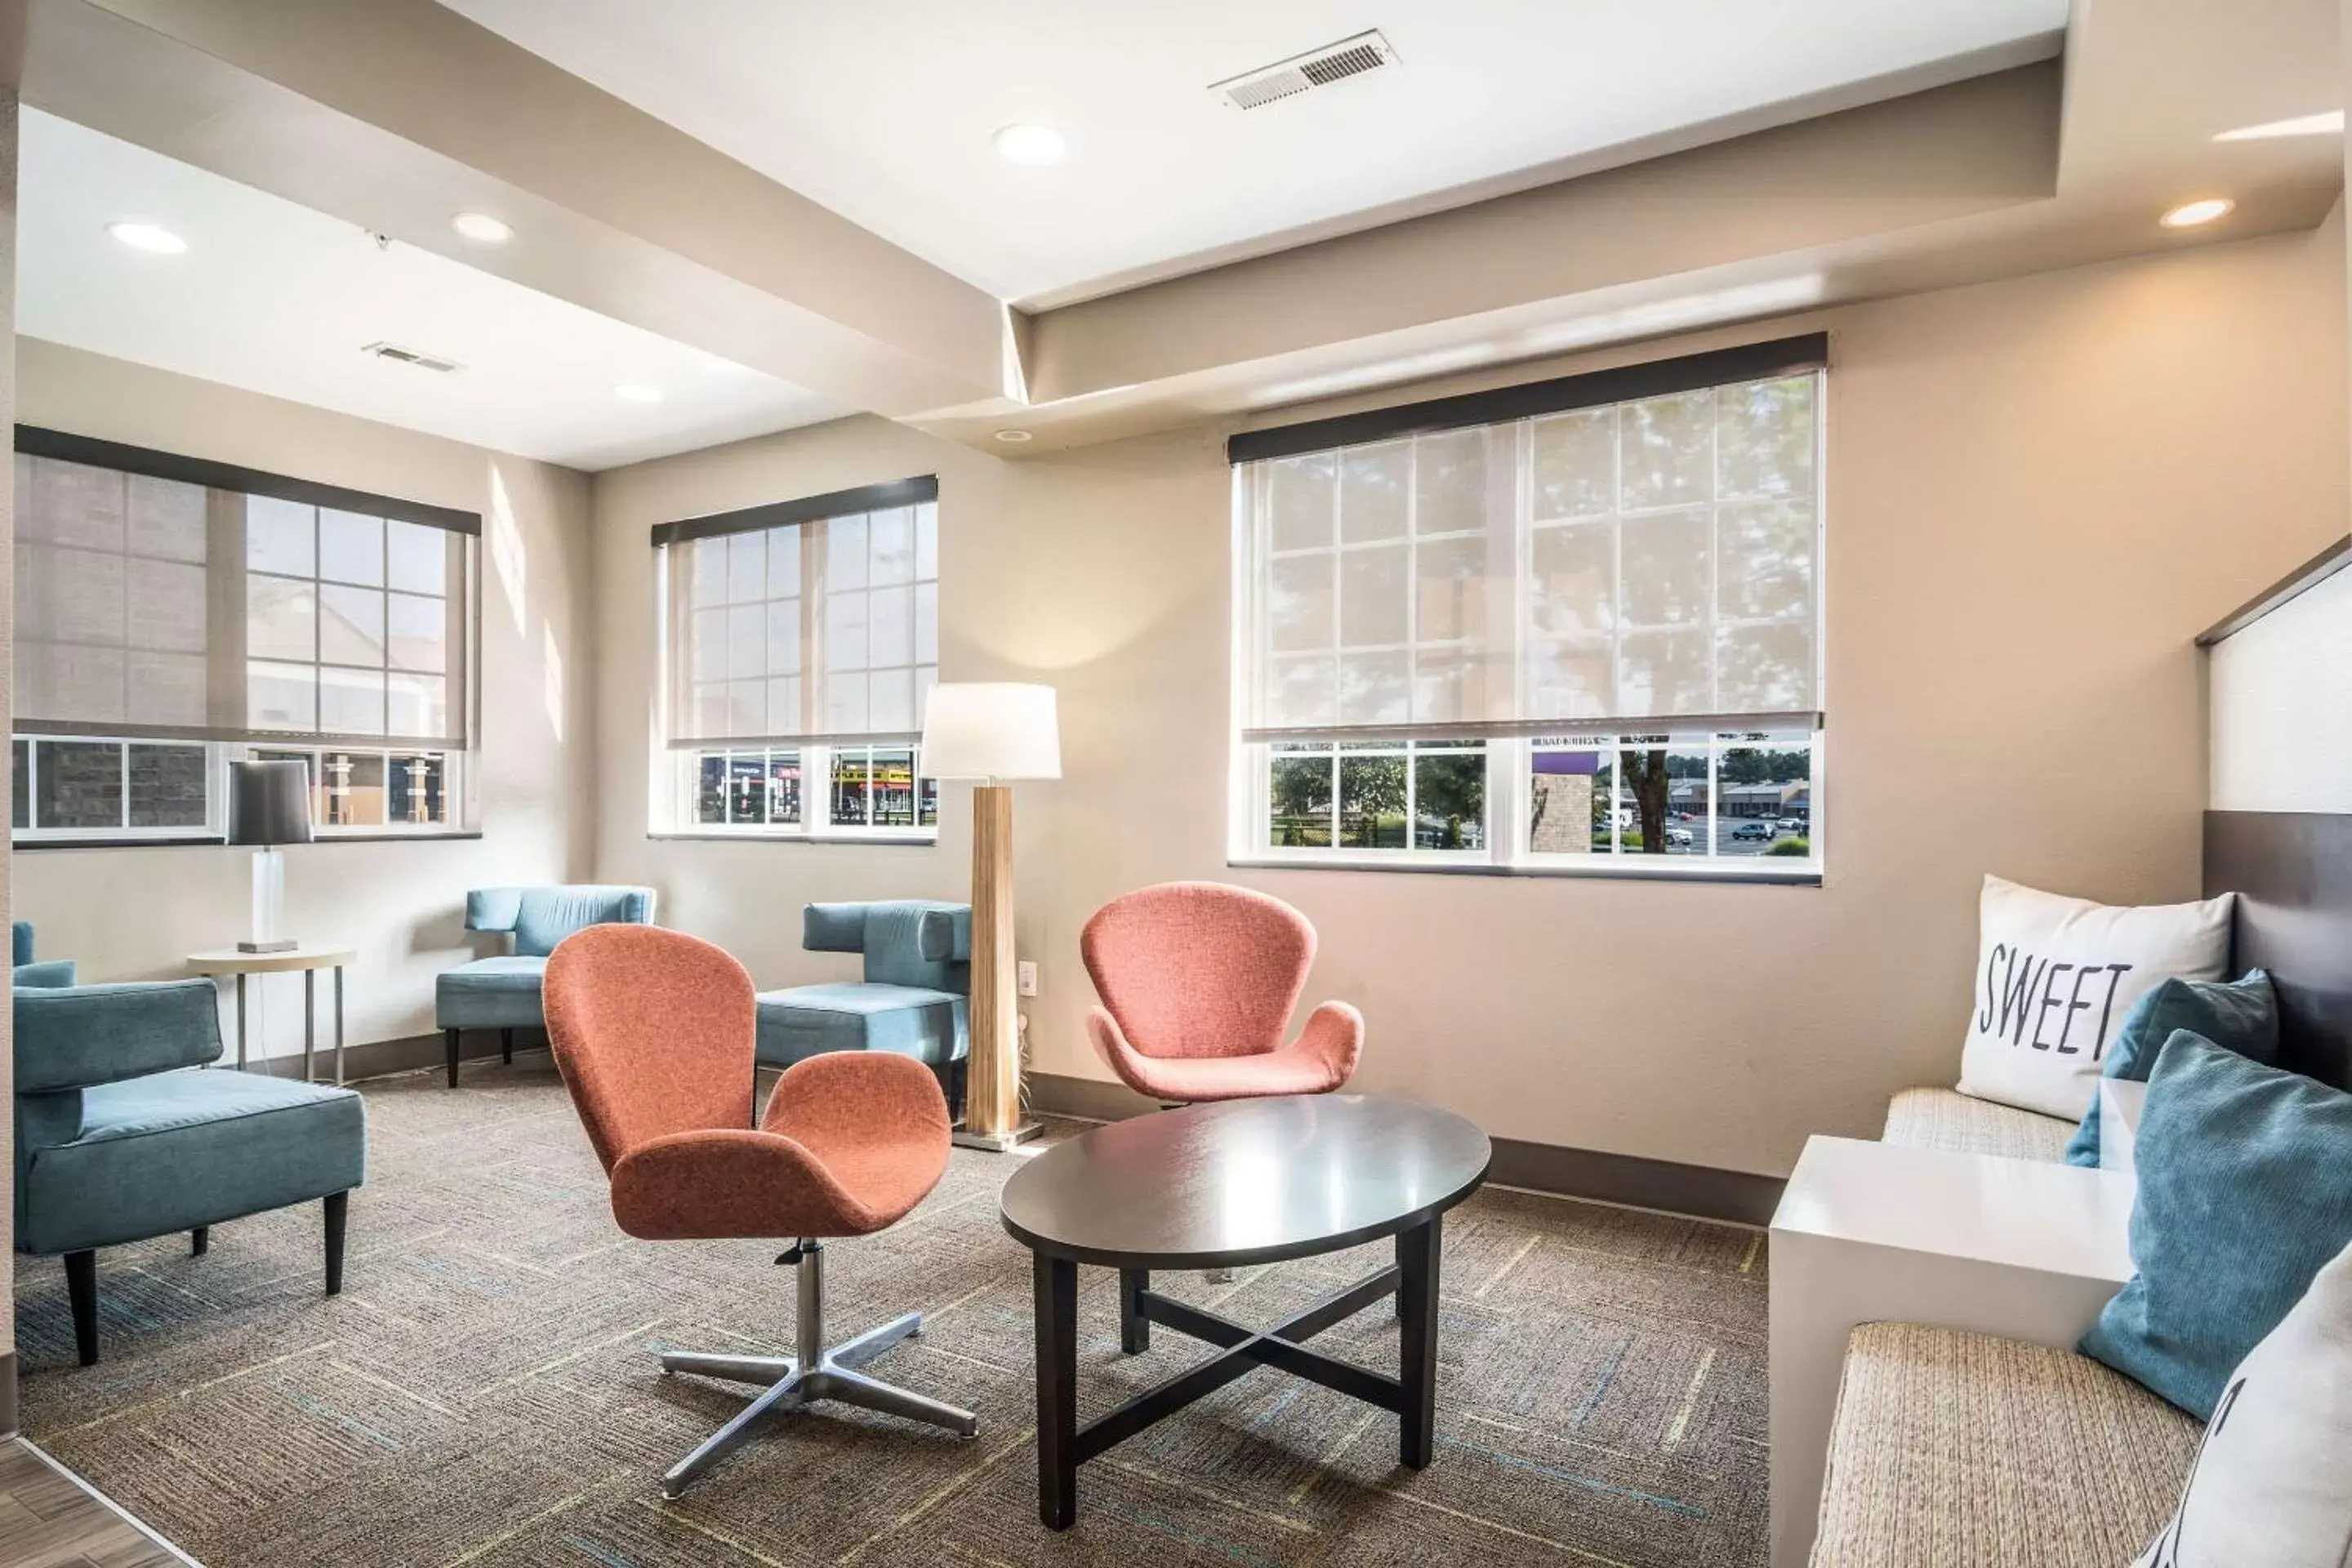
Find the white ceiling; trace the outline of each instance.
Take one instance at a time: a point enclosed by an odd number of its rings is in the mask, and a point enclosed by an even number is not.
[[[1727,120],[1740,125],[1816,94],[1849,100],[1950,78],[1955,58],[2034,46],[2065,27],[2068,0],[899,0],[885,5],[771,0],[442,0],[455,10],[981,287],[1026,305],[1049,305],[1319,236],[1549,178],[1611,149]],[[1207,84],[1373,27],[1385,32],[1402,65],[1243,114],[1209,95]],[[1016,121],[1049,123],[1068,140],[1066,161],[1045,170],[1008,165],[992,153],[992,132]],[[1898,79],[1852,98],[1859,83]]]
[[[22,334],[475,444],[586,469],[601,468],[837,416],[850,411],[796,386],[428,252],[395,243],[384,249],[355,226],[27,108],[22,117],[17,269],[17,329]],[[156,222],[188,241],[185,254],[163,256],[132,251],[107,235],[106,225],[131,216]],[[384,340],[458,361],[466,369],[447,375],[362,355],[362,345]],[[625,402],[614,390],[625,383],[659,387],[660,403]]]

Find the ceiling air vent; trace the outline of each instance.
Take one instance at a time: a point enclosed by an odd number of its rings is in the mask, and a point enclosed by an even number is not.
[[[1380,32],[1374,29],[1318,49],[1213,84],[1209,89],[1240,110],[1251,110],[1399,63],[1394,50]]]
[[[446,374],[459,371],[464,367],[457,362],[387,342],[376,342],[364,346],[361,352],[369,356]]]

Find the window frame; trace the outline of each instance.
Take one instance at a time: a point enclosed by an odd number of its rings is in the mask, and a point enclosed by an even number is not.
[[[25,764],[21,772],[28,821],[25,827],[16,827],[12,803],[11,844],[28,845],[163,844],[226,839],[226,794],[219,786],[222,766],[216,752],[218,742],[56,734],[38,730],[12,734],[12,770],[15,745],[25,745]],[[39,750],[43,743],[112,746],[118,751],[121,820],[111,826],[42,826],[38,825]],[[205,762],[205,819],[202,824],[142,826],[130,825],[130,749],[136,744],[202,750]]]
[[[417,748],[370,748],[54,733],[34,729],[11,735],[12,745],[26,747],[22,776],[31,826],[15,826],[12,803],[11,844],[20,847],[165,847],[227,843],[227,770],[231,763],[266,754],[281,758],[296,752],[322,762],[327,752],[375,754],[384,760],[388,778],[395,756],[440,757],[445,771],[442,790],[447,821],[335,824],[313,820],[312,842],[479,837],[478,831],[464,826],[461,816],[468,781],[470,752],[457,749],[426,752]],[[38,825],[38,746],[47,742],[117,747],[121,759],[123,822],[111,826],[43,826]],[[205,757],[205,821],[201,824],[139,827],[129,824],[129,749],[142,745],[201,750]]]
[[[462,749],[429,749],[416,747],[254,742],[225,746],[219,770],[224,780],[228,763],[243,760],[291,760],[288,753],[299,753],[305,761],[313,761],[319,771],[310,775],[315,781],[325,770],[325,760],[329,754],[371,755],[383,759],[388,793],[393,761],[399,757],[438,757],[445,771],[441,788],[446,819],[441,822],[394,821],[388,814],[385,822],[331,824],[313,814],[312,841],[341,839],[430,838],[474,836],[460,825],[469,752]]]
[[[377,753],[385,758],[388,780],[393,757],[433,755],[443,759],[446,822],[312,825],[316,839],[478,837],[478,769],[472,763],[479,732],[483,552],[488,547],[483,516],[474,512],[33,426],[17,425],[14,432],[14,455],[141,477],[377,520],[384,527],[385,581],[376,588],[385,598],[386,721],[390,723],[390,678],[409,673],[392,659],[392,595],[440,599],[452,641],[445,641],[441,679],[449,733],[446,744],[404,743],[395,736],[356,737],[295,730],[152,727],[27,720],[12,725],[12,742],[77,742],[123,746],[142,745],[203,747],[206,755],[206,823],[203,827],[15,828],[12,810],[11,843],[22,847],[126,847],[219,843],[226,840],[227,764],[257,752]],[[437,596],[398,587],[391,581],[391,526],[397,522],[436,530],[469,542],[451,556],[451,574]],[[305,584],[311,595],[314,623],[324,587],[369,585],[327,575],[318,556],[320,525],[313,512],[313,572],[306,578],[244,564],[239,571],[237,649],[244,649],[250,579],[258,576]],[[37,817],[34,749],[27,746],[27,809]],[[320,658],[307,666],[314,672],[345,666]]]
[[[938,478],[925,475],[660,524],[651,531],[656,659],[655,680],[656,750],[650,770],[647,837],[798,843],[936,844],[940,782],[921,773],[919,736],[928,674],[938,679],[937,606],[941,585]],[[701,688],[735,680],[694,681],[692,616],[716,608],[730,613],[757,604],[764,612],[787,602],[795,605],[802,653],[791,672],[766,669],[762,682],[794,681],[803,732],[715,739],[683,732],[702,728]],[[695,569],[691,548],[793,528],[802,553],[793,592],[703,606],[685,603]],[[798,821],[773,821],[772,787],[768,820],[701,821],[702,775],[707,761],[761,757],[761,776],[772,781],[780,758],[793,758],[801,777]],[[904,588],[909,610],[908,651],[914,662],[875,665],[870,642],[857,664],[831,667],[835,616],[849,599],[860,602],[856,624],[865,628],[875,595]],[[908,730],[834,731],[834,675],[856,679],[871,700],[871,678],[904,670],[915,706]],[[858,551],[870,552],[872,519],[898,510],[907,513],[909,575],[904,583],[873,584],[869,553],[852,581],[836,579],[832,563],[837,526],[855,521]],[[871,769],[877,752],[908,756],[917,821],[910,825],[877,824]],[[833,822],[837,763],[860,752],[869,768],[865,823],[855,826]]]
[[[656,802],[668,826],[649,829],[649,837],[806,843],[867,843],[931,845],[938,841],[939,781],[921,774],[919,748],[910,742],[864,741],[791,746],[713,746],[671,750],[667,802]],[[775,761],[781,754],[796,757],[800,774],[799,820],[792,823],[734,821],[713,823],[699,819],[700,779],[703,764],[711,758],[735,759],[757,754],[762,758],[762,775],[772,779]],[[875,752],[906,752],[911,755],[917,820],[912,826],[874,825],[873,799],[869,787],[866,825],[855,826],[834,824],[832,806],[835,760],[845,752],[866,752],[868,768]],[[934,820],[921,822],[925,795],[929,795]]]
[[[1233,866],[1821,885],[1828,864],[1825,798],[1829,379],[1826,335],[1788,339],[1235,436],[1227,443],[1232,467],[1231,698],[1227,863]],[[1814,711],[1810,724],[1777,723],[1748,746],[1806,752],[1806,856],[1721,854],[1721,758],[1740,742],[1711,715],[1562,721],[1552,733],[1538,733],[1538,721],[1515,722],[1479,742],[1460,725],[1416,735],[1411,723],[1380,728],[1388,744],[1484,745],[1486,761],[1485,848],[1455,851],[1340,847],[1297,847],[1273,844],[1273,765],[1284,746],[1312,744],[1334,753],[1361,741],[1342,731],[1315,742],[1250,735],[1248,719],[1271,658],[1262,578],[1273,559],[1310,551],[1274,549],[1270,521],[1252,519],[1251,463],[1327,451],[1344,453],[1395,440],[1464,429],[1495,430],[1567,411],[1747,384],[1803,373],[1814,376],[1812,448]],[[1709,842],[1704,853],[1676,855],[1624,849],[1614,827],[1610,850],[1585,855],[1533,848],[1533,767],[1536,752],[1586,745],[1612,758],[1645,747],[1626,742],[1663,735],[1664,750],[1708,752]],[[1512,679],[1524,680],[1532,550],[1542,528],[1565,525],[1533,514],[1528,441],[1514,440]],[[1335,584],[1331,604],[1334,647],[1342,647],[1340,593]],[[1342,533],[1328,547],[1336,573],[1349,546]],[[1712,639],[1721,617],[1711,598],[1706,626]],[[1410,521],[1399,538],[1409,545],[1421,536]],[[1612,789],[1622,802],[1622,780],[1612,764]]]

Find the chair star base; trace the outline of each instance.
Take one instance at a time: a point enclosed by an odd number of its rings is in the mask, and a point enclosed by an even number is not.
[[[828,1400],[948,1429],[967,1439],[978,1436],[978,1420],[972,1414],[866,1375],[858,1369],[921,1331],[920,1313],[908,1313],[829,1350],[823,1346],[823,1248],[817,1241],[804,1240],[778,1260],[798,1264],[797,1355],[769,1357],[683,1352],[664,1352],[660,1357],[665,1373],[688,1373],[766,1387],[746,1407],[663,1476],[659,1488],[666,1498],[676,1499],[721,1460],[751,1440],[768,1418]]]

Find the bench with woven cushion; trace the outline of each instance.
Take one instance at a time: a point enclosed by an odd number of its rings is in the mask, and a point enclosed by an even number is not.
[[[1853,1331],[1840,1386],[1811,1568],[1908,1568],[1960,1563],[1980,1568],[2118,1568],[2140,1554],[2170,1516],[2196,1452],[2201,1424],[2118,1373],[2078,1354],[2005,1339],[1916,1324],[1873,1323]]]
[[[1949,1089],[1915,1088],[1899,1091],[1890,1102],[1882,1142],[2059,1163],[2077,1123],[1965,1095]]]

